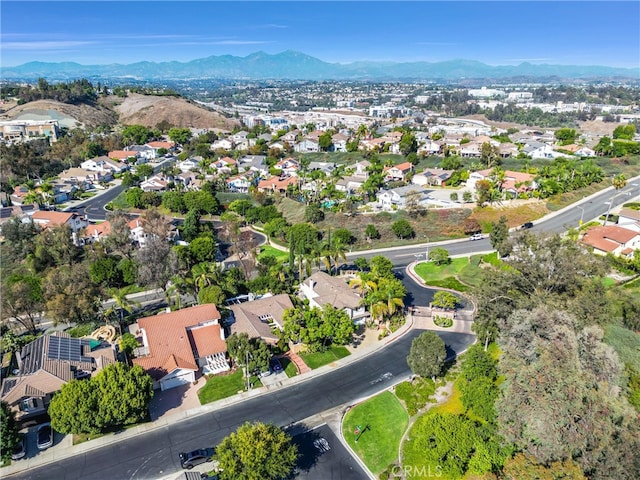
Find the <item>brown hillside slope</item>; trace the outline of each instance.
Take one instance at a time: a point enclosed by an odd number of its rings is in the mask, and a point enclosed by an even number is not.
[[[113,111],[106,107],[101,105],[93,106],[85,104],[75,105],[63,103],[51,100],[38,100],[21,105],[17,105],[9,108],[0,115],[0,120],[40,120],[57,119],[62,127],[70,128],[81,127],[96,127],[100,125],[113,125],[117,123],[117,114]]]
[[[183,128],[187,127],[226,130],[232,130],[234,125],[240,124],[235,120],[226,118],[217,113],[189,102],[182,98],[163,96],[153,96],[130,93],[125,99],[118,99],[119,103],[113,106],[119,114],[120,123],[125,125],[140,124],[152,128],[164,120],[172,125]],[[109,97],[112,99],[117,97]]]

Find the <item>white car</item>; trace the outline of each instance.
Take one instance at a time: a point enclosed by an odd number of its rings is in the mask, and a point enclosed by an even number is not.
[[[477,233],[470,236],[470,240],[474,241],[475,240],[480,240],[484,238],[484,237],[481,233]]]
[[[54,434],[52,429],[50,423],[47,422],[38,426],[37,431],[37,448],[40,450],[45,450],[53,445],[54,438]]]

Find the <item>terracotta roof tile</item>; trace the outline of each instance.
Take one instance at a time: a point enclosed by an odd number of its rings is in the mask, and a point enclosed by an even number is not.
[[[73,217],[74,213],[39,210],[34,213],[31,218],[37,223],[46,223],[49,225],[63,225],[69,221]]]
[[[205,304],[172,312],[139,319],[138,326],[145,331],[150,354],[148,356],[135,358],[133,362],[143,367],[154,379],[158,380],[166,375],[176,368],[186,368],[194,370],[198,369],[195,359],[192,343],[187,328],[213,321],[217,322],[222,317],[214,304]]]
[[[193,344],[199,358],[201,358],[218,353],[223,353],[227,351],[226,343],[223,337],[223,333],[219,324],[210,324],[189,329]]]

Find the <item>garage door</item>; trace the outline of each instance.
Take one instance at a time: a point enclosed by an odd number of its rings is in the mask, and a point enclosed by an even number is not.
[[[183,385],[188,384],[193,382],[195,378],[194,376],[194,372],[190,371],[185,372],[181,372],[173,374],[169,377],[162,379],[160,383],[161,389],[163,391]]]

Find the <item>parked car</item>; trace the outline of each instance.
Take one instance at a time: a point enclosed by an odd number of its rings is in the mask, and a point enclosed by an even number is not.
[[[18,460],[22,458],[26,455],[26,441],[25,434],[19,433],[19,439],[18,443],[14,448],[11,457],[12,460]]]
[[[271,367],[274,373],[277,374],[284,370],[282,368],[282,367],[278,359],[274,358],[271,361]]]
[[[203,448],[201,449],[195,450],[187,453],[183,452],[179,453],[179,457],[182,468],[187,469],[191,469],[195,466],[211,461],[211,459],[214,455],[216,451],[212,448]]]
[[[534,226],[532,222],[527,222],[523,224],[522,224],[520,228],[520,230],[523,230],[530,229]]]
[[[477,233],[470,236],[470,240],[474,241],[475,240],[480,240],[484,238],[484,237],[481,233]]]
[[[52,446],[54,438],[54,433],[51,427],[50,423],[47,422],[38,426],[37,431],[37,446],[39,450],[44,450]]]

